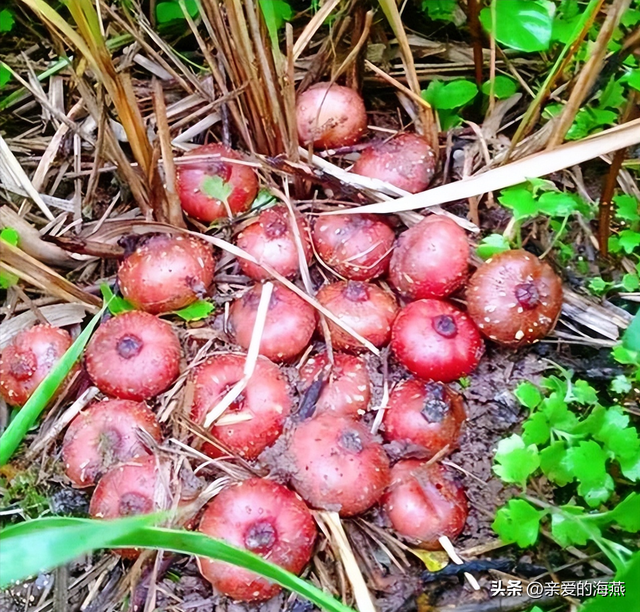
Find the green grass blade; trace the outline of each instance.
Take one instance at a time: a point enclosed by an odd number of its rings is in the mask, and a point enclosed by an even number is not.
[[[0,466],[7,463],[29,430],[36,422],[38,418],[63,382],[82,353],[94,329],[99,322],[105,308],[104,306],[93,318],[56,365],[38,387],[7,428],[0,438]]]
[[[37,519],[4,529],[0,534],[0,588],[5,588],[15,582],[70,561],[80,555],[99,548],[112,548],[131,547],[169,550],[178,553],[207,557],[226,562],[251,570],[307,598],[315,604],[331,612],[354,612],[350,609],[308,582],[250,552],[235,547],[223,541],[213,539],[203,534],[179,530],[158,528],[149,526],[150,521],[157,520],[157,514],[107,521],[59,517]]]

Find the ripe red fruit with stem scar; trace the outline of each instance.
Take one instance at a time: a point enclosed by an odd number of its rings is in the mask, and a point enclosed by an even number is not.
[[[551,332],[560,314],[563,299],[562,282],[549,265],[523,250],[513,250],[497,254],[480,267],[471,278],[467,290],[467,305],[469,314],[484,335],[501,344],[517,346],[531,343],[542,338]]]
[[[467,277],[468,270],[469,246],[465,232],[451,219],[438,215],[431,215],[400,235],[394,249],[389,268],[389,282],[403,295],[413,299],[445,297],[462,285]]]
[[[238,235],[236,240],[237,246],[253,256],[259,263],[269,265],[282,275],[291,278],[296,276],[300,270],[298,250],[289,214],[285,206],[276,206],[262,212],[254,223],[248,226]],[[309,232],[306,222],[302,216],[297,216],[297,224],[304,254],[307,263],[311,260],[312,252],[309,237]],[[239,264],[244,274],[256,280],[263,280],[270,277],[268,273],[258,265],[239,257]]]
[[[326,353],[324,353],[310,358],[299,372],[304,390],[308,390],[316,381],[323,385],[315,403],[314,414],[330,413],[355,419],[365,413],[369,405],[371,394],[370,381],[366,363],[361,357],[339,353],[334,353],[334,363],[332,368]]]
[[[398,361],[411,372],[420,378],[444,382],[454,381],[472,372],[477,365],[484,351],[484,345],[479,332],[469,317],[461,311],[446,302],[439,300],[419,300],[409,304],[401,310],[393,326],[391,347]]]
[[[183,210],[189,215],[201,221],[208,223],[244,212],[248,209],[258,193],[258,179],[254,169],[243,163],[238,163],[232,160],[242,161],[242,157],[235,151],[223,145],[214,143],[199,147],[186,154],[177,164],[177,190]],[[204,158],[190,160],[189,158],[201,156]]]
[[[355,281],[338,282],[323,286],[317,293],[317,300],[339,319],[377,347],[381,347],[388,343],[390,337],[392,324],[396,316],[398,308],[394,298],[378,286],[368,283]],[[328,321],[333,347],[339,350],[360,350],[364,348],[357,340],[333,323]]]
[[[282,432],[285,421],[291,411],[292,405],[289,387],[283,375],[277,366],[264,357],[259,357],[252,376],[241,394],[224,413],[221,420],[227,417],[239,417],[236,423],[213,425],[210,433],[231,451],[248,460],[254,459],[266,448],[275,442]],[[190,417],[199,424],[203,423],[209,411],[219,403],[233,386],[243,378],[246,355],[226,353],[215,355],[196,368],[194,375],[194,398]],[[204,444],[203,451],[213,457],[221,455],[218,449],[210,444]]]
[[[326,413],[302,422],[292,434],[287,454],[291,464],[291,482],[296,491],[313,507],[337,511],[343,516],[351,516],[362,513],[378,501],[389,482],[389,460],[382,447],[364,424],[348,418]]]
[[[156,234],[143,237],[139,242],[136,248],[122,263],[118,271],[119,284],[123,294],[136,308],[155,314],[181,309],[205,294],[213,281],[214,271],[214,260],[211,247],[201,241],[186,235],[173,236],[166,234]]]
[[[63,443],[62,453],[66,474],[76,487],[85,487],[93,485],[104,473],[115,465],[150,453],[150,449],[145,446],[138,432],[142,430],[159,443],[161,439],[161,430],[154,414],[145,404],[127,400],[108,399],[104,401],[94,403],[77,415],[68,427]]]
[[[389,265],[394,237],[394,232],[386,223],[372,215],[329,215],[317,219],[313,228],[313,242],[319,256],[330,268],[343,277],[354,280],[369,280],[385,273]]]
[[[40,324],[18,333],[4,349],[0,355],[0,394],[10,406],[23,406],[39,385],[51,371],[70,347],[72,343],[71,337],[67,331],[47,324]]]
[[[94,491],[90,504],[89,513],[92,518],[103,519],[110,519],[151,513],[171,508],[171,495],[168,487],[169,475],[165,465],[159,463],[156,457],[150,455],[145,457],[140,457],[115,467],[104,474]],[[135,559],[139,554],[139,549],[119,549],[113,551],[127,558]]]
[[[295,357],[307,347],[315,329],[316,323],[315,309],[289,289],[279,284],[274,284],[273,292],[270,301],[260,344],[260,353],[273,361],[287,361]],[[231,305],[229,319],[229,329],[237,344],[246,350],[249,346],[253,331],[263,285],[257,284]]]
[[[426,190],[434,175],[436,162],[434,153],[428,142],[422,137],[413,133],[404,133],[385,141],[371,146],[364,150],[352,169],[354,173],[367,177],[379,179],[411,193],[416,193]]]
[[[314,520],[308,508],[295,494],[282,485],[266,479],[252,478],[221,491],[206,507],[199,526],[199,531],[217,539],[221,539],[237,547],[246,549],[295,574],[300,574],[311,558],[317,533]],[[259,601],[271,598],[281,590],[280,586],[248,570],[226,563],[205,558],[198,558],[199,571],[221,593],[239,601]]]
[[[400,382],[391,392],[383,420],[385,440],[394,441],[417,447],[422,450],[425,457],[431,457],[448,446],[450,451],[456,447],[461,425],[466,417],[463,401],[461,397],[442,384],[412,379]]]
[[[314,147],[327,149],[340,147],[354,144],[359,141],[367,126],[366,111],[362,97],[350,88],[324,82],[314,85],[298,96],[296,104],[296,120],[299,140],[301,145],[307,147],[311,142]]]
[[[151,314],[137,311],[130,311],[116,316],[108,320],[99,327],[88,344],[85,355],[85,367],[92,381],[103,393],[123,399],[129,399],[139,401],[150,398],[166,390],[179,374],[181,350],[178,339],[168,323]]]
[[[452,475],[440,464],[429,464],[416,460],[405,460],[397,463],[391,470],[391,484],[382,501],[383,508],[397,532],[422,548],[435,551],[441,547],[437,539],[443,536],[454,538],[463,530],[467,517],[467,501],[463,488],[454,480]]]

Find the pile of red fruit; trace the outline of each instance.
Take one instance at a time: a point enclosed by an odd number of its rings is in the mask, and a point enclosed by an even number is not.
[[[437,461],[455,449],[466,414],[462,397],[446,385],[472,373],[484,353],[483,337],[514,348],[540,339],[551,331],[560,313],[562,284],[549,266],[522,249],[497,254],[469,277],[470,246],[465,233],[451,218],[434,214],[398,234],[388,218],[347,213],[316,216],[313,222],[281,205],[263,211],[237,235],[237,245],[256,261],[239,260],[241,272],[258,282],[231,304],[228,313],[229,346],[193,369],[191,417],[199,426],[245,375],[245,353],[251,340],[268,268],[295,280],[302,265],[312,265],[314,253],[329,281],[317,288],[316,300],[344,324],[376,347],[389,346],[398,363],[411,374],[393,387],[381,421],[381,437],[372,433],[371,385],[362,343],[332,321],[327,321],[334,352],[309,349],[314,338],[323,339],[316,309],[283,284],[275,283],[267,311],[257,362],[247,383],[208,432],[215,444],[205,443],[201,450],[214,458],[227,454],[258,462],[263,451],[279,441],[288,471],[288,487],[268,479],[253,478],[225,489],[205,507],[199,530],[257,553],[299,574],[311,557],[317,532],[309,508],[337,511],[343,518],[358,515],[379,504],[384,521],[413,545],[437,549],[440,536],[455,537],[463,528],[467,514],[466,496],[450,470]],[[111,317],[98,328],[86,350],[84,365],[90,378],[107,397],[83,410],[69,426],[62,447],[67,476],[76,487],[96,486],[91,503],[92,517],[110,518],[170,507],[171,499],[164,463],[152,447],[162,441],[162,430],[146,401],[167,390],[178,377],[183,357],[180,342],[171,324],[157,316],[187,305],[212,291],[215,262],[210,245],[187,235],[149,235],[122,262],[118,274],[121,292],[138,310]],[[258,192],[258,175],[240,154],[218,144],[197,148],[179,163],[178,187],[185,213],[200,221],[210,222],[246,211]],[[302,145],[336,149],[359,141],[367,126],[364,105],[355,91],[321,83],[298,97],[298,130]],[[72,341],[65,331],[41,325],[19,334],[0,357],[1,393],[10,404],[23,404]],[[415,193],[426,188],[434,173],[434,155],[420,135],[404,134],[366,149],[352,170]],[[272,597],[280,588],[256,575],[224,563],[200,559],[201,572],[219,591],[239,600],[258,600]],[[297,396],[282,368],[298,364]],[[464,310],[447,299],[453,294],[467,302]]]

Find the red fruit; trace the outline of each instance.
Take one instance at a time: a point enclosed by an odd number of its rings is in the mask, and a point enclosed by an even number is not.
[[[448,445],[450,451],[456,447],[461,425],[466,417],[463,399],[442,383],[425,382],[414,378],[400,382],[391,392],[387,409],[384,415],[384,436],[387,441],[395,441],[420,448],[426,457],[431,457]]]
[[[237,246],[253,256],[259,263],[269,265],[282,275],[291,278],[297,276],[299,269],[299,254],[288,211],[284,206],[276,206],[262,212],[254,223],[245,228],[237,237]],[[256,280],[263,280],[271,277],[261,267],[246,260],[239,258],[239,264],[244,274]],[[297,220],[298,228],[306,261],[311,261],[312,252],[307,224],[303,217],[299,216]]]
[[[514,250],[497,254],[478,269],[470,280],[467,292],[467,305],[469,314],[484,335],[499,343],[516,346],[533,343],[551,332],[560,314],[563,296],[562,282],[549,265],[523,250]]]
[[[143,237],[134,252],[123,261],[118,271],[119,284],[123,294],[136,308],[155,314],[177,310],[186,306],[205,294],[213,281],[214,271],[214,260],[211,247],[199,240],[187,235],[172,236],[167,234],[156,234]]]
[[[307,347],[315,329],[316,323],[316,314],[314,308],[286,287],[275,283],[269,305],[260,345],[259,353],[275,361],[287,361],[295,357]],[[234,301],[230,308],[229,327],[236,343],[246,350],[249,346],[254,327],[263,286],[258,283],[240,298]]]
[[[434,175],[436,163],[434,152],[426,140],[422,137],[413,133],[404,133],[383,142],[371,146],[364,150],[352,169],[354,173],[367,177],[379,179],[411,193],[416,193],[426,190]]]
[[[248,209],[258,193],[258,179],[254,169],[245,164],[227,160],[242,160],[241,156],[235,151],[220,144],[213,143],[199,147],[186,154],[177,166],[177,188],[183,210],[189,215],[201,221],[208,223],[242,213]],[[206,159],[195,159],[187,161],[190,157],[207,156]]]
[[[443,536],[454,538],[463,530],[467,516],[467,500],[463,489],[443,466],[436,464],[429,464],[416,460],[405,460],[397,463],[391,470],[391,484],[382,501],[383,507],[395,530],[401,535],[415,542],[419,547],[430,550],[440,549],[438,538]]]
[[[296,107],[296,118],[299,141],[301,145],[307,146],[311,143],[318,148],[336,148],[353,144],[359,141],[367,126],[366,112],[363,100],[360,95],[350,88],[323,82],[314,85],[298,96]]]
[[[444,382],[451,382],[467,375],[475,369],[484,351],[484,345],[478,330],[468,316],[448,303],[440,300],[419,300],[408,305],[401,310],[393,326],[391,347],[398,361],[411,372],[420,378]]]
[[[137,458],[129,462],[113,468],[103,475],[94,491],[90,504],[89,513],[92,518],[101,519],[110,519],[151,513],[169,509],[171,505],[171,495],[167,485],[169,474],[164,472],[164,468],[153,455]],[[115,551],[127,558],[136,558],[139,553],[139,549],[120,549]]]
[[[326,413],[302,422],[293,433],[288,452],[292,467],[291,482],[296,491],[311,505],[317,508],[338,511],[341,516],[353,516],[365,511],[378,501],[389,482],[389,460],[382,447],[363,423]]]
[[[137,457],[150,454],[150,450],[144,444],[139,433],[142,429],[157,442],[161,442],[161,430],[154,414],[145,404],[127,400],[108,399],[104,401],[94,403],[77,415],[68,427],[63,443],[62,453],[67,475],[76,487],[85,487],[93,485],[105,472],[117,464],[126,462]]]
[[[103,393],[120,398],[139,401],[150,398],[166,390],[179,374],[180,359],[181,353],[179,341],[169,324],[155,316],[144,312],[130,311],[116,316],[108,320],[99,327],[88,344],[85,356],[86,369],[92,381]]]
[[[453,221],[444,216],[432,215],[400,235],[392,255],[389,270],[389,282],[403,295],[413,299],[445,297],[462,285],[467,277],[469,253],[469,246],[465,232]]]
[[[0,394],[8,404],[15,406],[21,406],[25,404],[39,385],[59,361],[72,344],[72,339],[67,331],[47,324],[40,324],[18,333],[0,355]]]
[[[394,232],[386,223],[371,215],[348,215],[331,215],[318,218],[313,228],[313,240],[317,253],[325,263],[343,277],[354,280],[369,280],[386,272],[389,265],[394,237]]]
[[[263,478],[253,478],[229,487],[221,492],[207,505],[198,530],[213,538],[221,539],[239,548],[246,549],[295,574],[299,574],[311,558],[317,533],[314,520],[308,508],[296,495],[278,483]],[[281,590],[280,586],[248,570],[226,563],[198,557],[200,572],[221,593],[239,601],[257,601],[269,599]]]
[[[341,353],[334,353],[334,363],[332,368],[325,352],[310,358],[300,371],[300,378],[306,391],[315,381],[323,386],[316,400],[314,414],[331,413],[335,415],[356,419],[365,413],[369,405],[371,395],[370,384],[366,363],[362,358]]]
[[[285,420],[291,412],[292,404],[288,385],[283,375],[277,366],[264,357],[259,357],[252,376],[241,394],[223,414],[222,419],[228,416],[251,418],[227,425],[214,425],[210,430],[213,436],[233,452],[249,460],[255,459],[263,450],[275,442],[282,432]],[[246,356],[235,354],[226,353],[215,355],[196,368],[194,378],[194,399],[191,411],[191,418],[202,425],[208,412],[220,402],[231,388],[242,379]],[[210,444],[205,444],[203,451],[212,456],[219,456],[219,451]]]
[[[378,286],[368,283],[355,281],[338,282],[323,286],[317,293],[317,300],[339,319],[377,347],[383,346],[389,342],[392,325],[397,313],[398,308],[394,298]],[[359,342],[336,325],[329,321],[329,327],[334,348],[338,350],[359,350],[363,348]]]

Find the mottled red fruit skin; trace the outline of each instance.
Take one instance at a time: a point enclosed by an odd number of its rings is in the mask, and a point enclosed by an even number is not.
[[[376,285],[357,281],[342,281],[323,286],[317,293],[317,300],[339,319],[377,347],[381,347],[387,344],[390,338],[392,325],[398,310],[397,303],[391,295]],[[364,348],[359,342],[332,322],[328,321],[333,347],[338,350],[356,351]]]
[[[161,441],[161,430],[154,414],[145,404],[128,400],[109,399],[92,404],[76,416],[67,429],[63,442],[62,455],[67,476],[77,488],[92,486],[108,470],[118,463],[124,463],[137,457],[150,454],[150,450],[141,441],[138,431],[143,429],[157,442]]]
[[[422,137],[413,133],[404,133],[383,142],[375,144],[364,150],[352,169],[354,173],[367,177],[379,179],[411,193],[416,193],[426,190],[434,175],[436,163],[434,152],[426,140]]]
[[[464,283],[468,274],[469,245],[465,232],[451,219],[438,215],[432,215],[401,234],[393,251],[389,268],[389,281],[400,294],[413,299],[440,298],[449,295]]]
[[[324,381],[321,391],[316,402],[314,414],[330,413],[335,415],[356,419],[365,413],[368,408],[371,396],[370,380],[366,364],[363,358],[342,353],[334,353],[334,363],[332,368],[325,352],[310,358],[300,371],[300,377],[305,391],[316,381]]]
[[[549,334],[553,329],[561,311],[563,295],[562,282],[549,265],[524,250],[513,250],[497,254],[480,267],[471,278],[467,290],[467,306],[469,314],[483,334],[492,340],[505,345],[518,346],[532,343]]]
[[[161,474],[162,467],[156,457],[149,455],[134,459],[127,463],[116,466],[103,475],[94,491],[90,502],[89,513],[92,518],[101,519],[108,519],[145,514],[168,509],[171,505],[171,495],[166,486],[169,474]],[[139,555],[139,549],[118,549],[113,551],[124,557],[134,559]]]
[[[352,516],[362,513],[378,501],[389,483],[389,460],[382,447],[364,424],[345,417],[340,417],[327,413],[302,422],[293,433],[289,446],[288,453],[291,464],[291,482],[296,491],[313,507],[340,512],[340,516]]]
[[[296,107],[296,118],[299,141],[305,147],[312,143],[314,147],[328,149],[341,147],[354,144],[360,140],[367,126],[366,111],[362,97],[352,89],[334,84],[323,82],[314,85],[298,96]]]
[[[391,484],[382,501],[384,511],[389,518],[394,529],[401,535],[415,543],[421,548],[429,550],[436,550],[441,548],[437,538],[444,536],[453,539],[463,530],[467,517],[467,500],[463,489],[446,469],[438,463],[429,465],[418,460],[405,460],[397,463],[391,470]]]
[[[105,394],[119,398],[139,401],[150,398],[166,390],[179,374],[180,359],[181,353],[179,341],[168,323],[151,314],[137,311],[130,311],[116,316],[108,320],[99,327],[88,344],[85,355],[85,367],[92,381]]]
[[[278,284],[274,284],[261,340],[259,353],[274,361],[288,361],[295,357],[307,347],[315,329],[316,323],[315,309],[286,287]],[[234,301],[230,308],[229,327],[236,343],[246,350],[249,346],[255,322],[263,285],[257,284],[240,298]]]
[[[40,324],[18,333],[0,355],[0,394],[9,405],[18,406],[24,405],[39,385],[59,361],[72,343],[71,337],[67,331],[47,324]]]
[[[222,179],[232,191],[227,197],[228,207],[234,216],[247,210],[257,195],[259,187],[257,175],[251,167],[241,163],[222,161],[225,159],[242,160],[241,156],[235,151],[223,145],[214,143],[198,147],[185,155],[182,163],[177,164],[177,189],[183,210],[190,216],[207,223],[220,219],[228,218],[227,208],[221,200],[206,193],[205,179],[218,177]],[[185,162],[189,157],[210,155],[208,159],[195,159],[190,163]]]
[[[428,380],[451,382],[469,374],[475,369],[484,351],[484,345],[479,332],[471,320],[466,314],[444,301],[432,299],[414,301],[402,309],[395,321],[392,333],[391,348],[399,362],[416,376]]]
[[[214,271],[214,260],[211,247],[199,240],[187,235],[172,236],[167,234],[157,234],[142,239],[135,250],[122,263],[118,271],[119,286],[123,294],[136,308],[155,314],[163,313],[180,309],[190,304],[206,293],[213,281]]]
[[[396,441],[422,450],[425,457],[430,458],[448,446],[450,452],[456,447],[461,426],[466,417],[464,404],[461,396],[442,384],[410,379],[401,382],[392,390],[384,417],[384,436],[387,441]]]
[[[263,478],[252,478],[224,490],[207,505],[200,523],[199,531],[213,538],[221,539],[239,548],[246,549],[295,574],[299,574],[311,559],[317,533],[314,520],[307,506],[292,492],[278,483]],[[226,563],[198,557],[200,572],[218,591],[238,601],[259,601],[271,598],[281,590],[280,586],[248,570]]]
[[[223,416],[248,416],[252,419],[228,425],[214,425],[210,430],[213,436],[231,451],[248,460],[253,460],[266,448],[275,442],[282,432],[285,421],[292,409],[292,402],[289,387],[280,369],[266,358],[261,356],[257,360],[253,375],[249,380],[245,389],[227,410]],[[194,398],[191,411],[191,418],[200,425],[204,422],[206,415],[244,375],[245,355],[225,353],[215,355],[196,368],[194,376]],[[203,450],[212,457],[220,456],[218,449],[209,444],[205,444]]]
[[[251,255],[261,264],[266,264],[285,277],[292,278],[299,273],[299,254],[289,214],[285,206],[276,206],[262,212],[255,222],[246,227],[237,237],[236,242],[237,246]],[[255,280],[263,280],[271,277],[262,267],[239,257],[239,265],[244,274]],[[303,217],[298,215],[297,221],[298,229],[306,261],[310,263],[312,252],[308,227]]]
[[[317,253],[324,262],[341,276],[353,280],[370,280],[385,273],[388,268],[395,236],[393,231],[386,223],[371,215],[331,215],[316,219],[313,229],[313,240]]]

